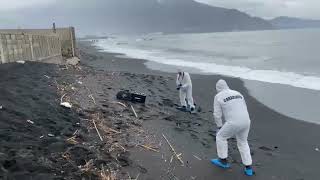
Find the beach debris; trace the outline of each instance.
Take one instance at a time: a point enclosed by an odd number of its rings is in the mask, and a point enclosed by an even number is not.
[[[119,102],[115,102],[118,104],[126,108],[128,107],[123,103]]]
[[[92,99],[94,104],[96,104],[96,102],[92,94],[91,93],[88,97]]]
[[[118,143],[116,143],[112,145],[110,149],[112,152],[112,149],[115,149],[112,147],[117,146],[115,147],[120,147],[123,151],[124,152],[128,151],[123,147],[123,146]]]
[[[173,159],[173,154],[170,159],[170,163],[172,163]]]
[[[140,175],[140,173],[139,173],[134,180],[138,180],[138,179]]]
[[[68,94],[65,94],[61,97],[60,102],[61,104],[63,102],[63,98]]]
[[[66,63],[69,65],[71,65],[75,66],[80,63],[80,59],[76,57],[72,57],[74,58],[67,59]]]
[[[50,133],[47,135],[50,137],[54,137],[54,135]]]
[[[78,129],[73,133],[74,137],[79,131],[79,129]]]
[[[4,109],[3,108],[3,106],[0,106],[0,110]]]
[[[94,119],[92,120],[96,131],[101,141],[103,141],[103,138],[101,136],[99,131],[97,127]]]
[[[114,133],[119,134],[122,132],[118,131],[117,131],[109,127],[107,127],[108,130]]]
[[[146,99],[146,95],[145,95],[141,93],[131,92],[129,90],[125,90],[123,91],[119,91],[116,96],[118,98],[116,99],[127,101],[138,103],[145,103]]]
[[[83,84],[83,82],[79,81],[76,82],[81,85]]]
[[[320,151],[319,148],[315,148],[315,151],[319,152]]]
[[[68,109],[72,108],[72,106],[69,102],[64,102],[60,104],[62,106],[66,108],[70,108]]]
[[[132,100],[131,93],[130,94],[129,90],[124,90],[126,91],[119,91],[116,95],[117,99],[127,101],[131,101]]]
[[[73,136],[67,139],[67,141],[71,144],[75,144],[73,145],[78,144],[78,141],[76,141],[76,136]]]
[[[27,120],[28,123],[33,124],[34,124],[34,122],[30,120]]]
[[[25,61],[15,61],[20,64],[25,64]]]
[[[58,90],[60,90],[59,85],[56,79],[57,78],[54,78],[54,82]]]
[[[71,103],[67,102],[63,102],[63,98],[68,94],[64,94],[61,98],[60,105],[66,108],[70,108],[68,109],[72,108],[72,107]]]
[[[139,146],[154,152],[159,152],[157,153],[161,152],[152,147],[146,145],[142,145],[140,144]]]
[[[169,146],[171,150],[175,156],[180,162],[182,165],[183,167],[184,163],[181,157],[182,154],[177,154],[177,152],[176,151],[167,138],[163,133],[162,135],[164,139],[165,139]]]
[[[89,172],[92,168],[93,170],[94,164],[94,163],[92,159],[87,162],[86,163],[86,164],[82,166],[83,165],[78,166],[79,169],[84,172]]]
[[[146,95],[142,93],[133,92],[132,94],[131,92],[132,100],[130,101],[134,102],[139,103],[145,103],[146,99]]]
[[[102,164],[101,173],[100,171],[101,180],[116,180],[116,178],[114,172],[113,172],[109,170],[105,170],[104,166]]]
[[[46,77],[48,79],[50,79],[50,77],[46,75],[43,76]]]
[[[138,118],[138,116],[135,110],[132,105],[130,105],[133,112],[136,118]]]
[[[193,155],[195,158],[201,161],[202,159],[195,155]]]

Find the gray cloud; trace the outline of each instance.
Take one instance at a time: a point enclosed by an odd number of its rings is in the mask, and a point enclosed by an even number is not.
[[[320,0],[196,0],[196,1],[205,3],[210,4],[214,6],[218,6],[222,7],[240,9],[238,10],[244,11],[252,15],[267,18],[271,18],[279,16],[289,16],[307,18],[320,19]]]
[[[48,6],[56,2],[58,0],[0,0],[0,12],[5,12],[17,10],[25,8],[34,7]]]

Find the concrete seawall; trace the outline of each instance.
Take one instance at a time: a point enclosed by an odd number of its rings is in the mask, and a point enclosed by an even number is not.
[[[12,29],[0,30],[0,63],[6,63],[18,61],[45,61],[59,63],[59,61],[62,61],[62,57],[68,58],[76,56],[75,45],[76,44],[75,37],[75,32],[73,27],[68,28],[59,28],[55,30],[49,29]]]

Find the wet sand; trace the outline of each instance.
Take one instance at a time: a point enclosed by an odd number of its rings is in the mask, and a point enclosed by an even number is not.
[[[214,85],[221,76],[192,75],[195,101],[201,106],[201,112],[194,115],[177,111],[175,107],[178,100],[177,92],[175,88],[175,75],[147,69],[144,65],[145,61],[126,58],[118,58],[113,54],[99,52],[88,43],[80,43],[82,64],[76,67],[51,65],[38,63],[14,64],[0,65],[0,106],[4,106],[0,111],[0,179],[102,179],[103,175],[120,179],[248,179],[243,174],[240,157],[234,139],[230,139],[230,159],[232,166],[231,170],[224,171],[212,166],[208,160],[216,157],[216,152],[214,132],[215,127],[212,117],[212,103],[215,92]],[[271,110],[250,96],[239,79],[225,78],[231,87],[243,93],[246,98],[252,121],[252,127],[249,139],[257,175],[249,179],[268,180],[272,179],[295,180],[313,180],[319,178],[318,165],[320,158],[320,152],[315,149],[319,147],[319,134],[320,126],[291,119]],[[124,102],[127,107],[122,106],[115,97],[117,92],[126,89],[142,92],[147,95],[146,105]],[[177,152],[182,154],[183,166],[173,157],[170,149],[162,134],[166,136]],[[59,106],[63,95],[62,101],[70,102],[73,106],[70,110]],[[131,109],[131,104],[137,113],[137,119]]]

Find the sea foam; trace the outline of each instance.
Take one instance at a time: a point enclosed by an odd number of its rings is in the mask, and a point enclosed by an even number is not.
[[[189,60],[169,57],[165,57],[165,54],[155,50],[154,51],[137,49],[126,46],[112,45],[103,40],[98,41],[94,44],[103,50],[102,51],[110,52],[119,53],[123,54],[131,58],[139,59],[143,59],[160,63],[168,65],[198,69],[200,72],[205,73],[217,74],[222,75],[239,78],[248,80],[252,80],[264,82],[281,84],[288,85],[296,87],[309,89],[316,90],[320,90],[320,77],[303,75],[298,73],[292,72],[286,72],[274,70],[265,70],[253,69],[243,66],[244,67],[237,66],[223,65],[214,63],[204,62],[197,62]]]

